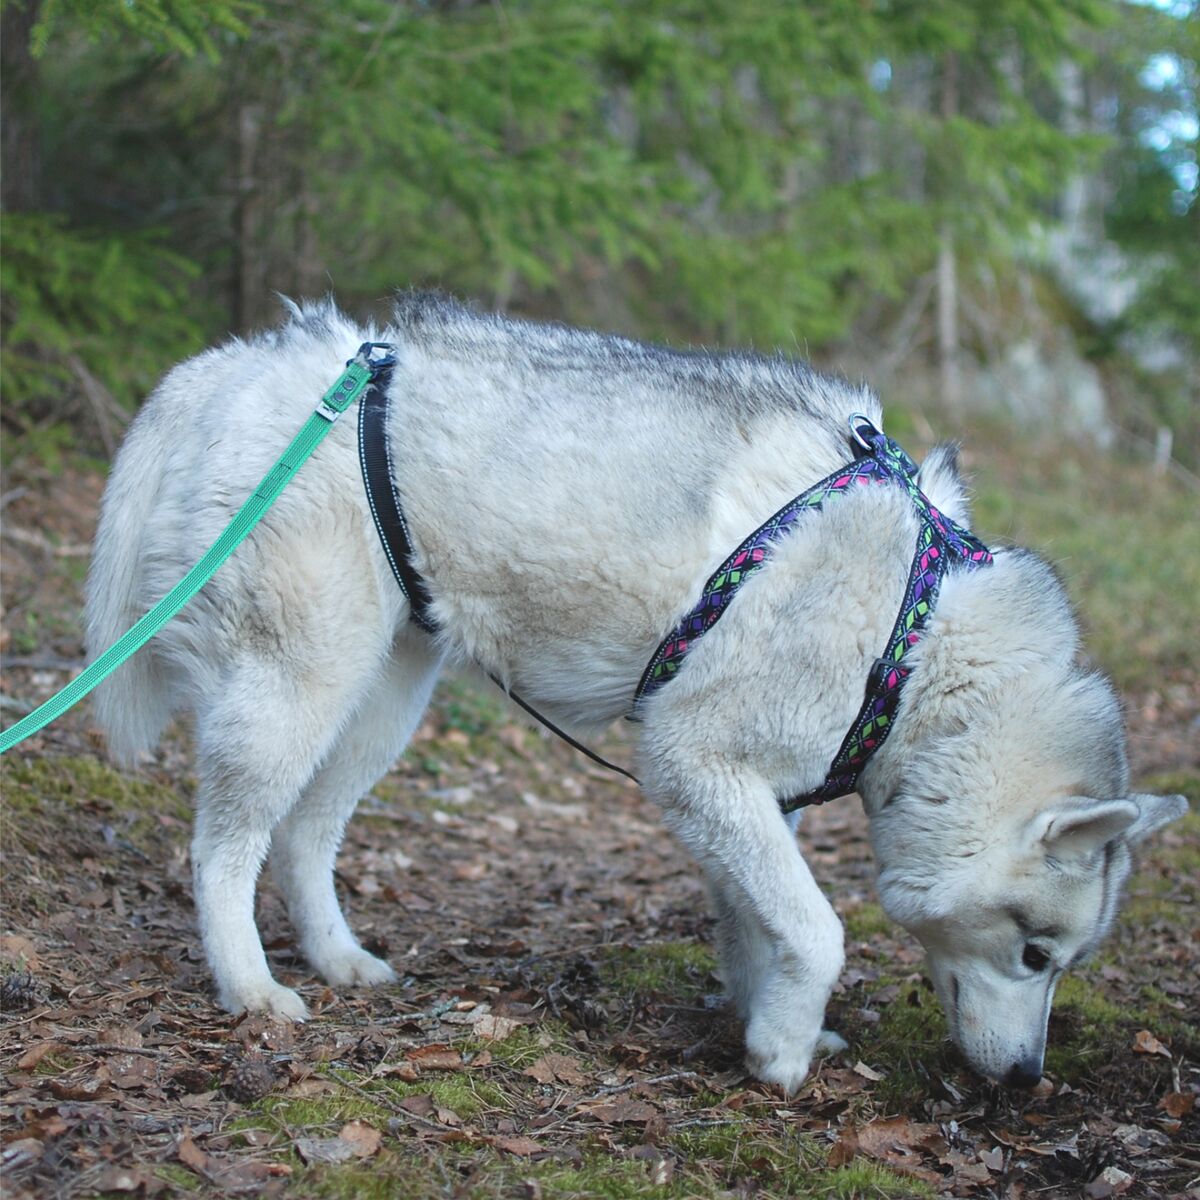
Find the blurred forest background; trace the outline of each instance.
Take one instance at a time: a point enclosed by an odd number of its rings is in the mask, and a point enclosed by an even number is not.
[[[113,449],[124,421],[167,365],[212,340],[276,320],[275,290],[294,296],[333,290],[348,309],[385,315],[391,288],[433,284],[499,308],[673,341],[782,348],[867,379],[891,402],[961,417],[992,411],[1035,428],[1084,430],[1099,443],[1153,454],[1189,476],[1200,458],[1200,206],[1197,202],[1197,100],[1200,23],[1193,0],[825,0],[816,4],[769,0],[345,0],[5,0],[3,7],[3,420],[9,447]]]

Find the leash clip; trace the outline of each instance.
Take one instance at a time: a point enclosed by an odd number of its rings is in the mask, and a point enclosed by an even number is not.
[[[359,348],[353,359],[347,361],[347,366],[355,363],[369,370],[374,374],[380,370],[396,363],[395,345],[390,343],[372,342],[365,342]],[[373,358],[372,354],[377,350],[386,351],[380,358]]]

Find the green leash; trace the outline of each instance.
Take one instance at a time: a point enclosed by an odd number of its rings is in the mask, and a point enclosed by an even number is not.
[[[0,736],[0,756],[66,712],[134,654],[186,605],[244,540],[332,428],[335,421],[366,392],[380,371],[396,361],[390,354],[374,360],[371,356],[374,350],[392,351],[393,347],[384,343],[364,343],[336,382],[327,391],[310,418],[212,546],[178,584],[71,683]]]

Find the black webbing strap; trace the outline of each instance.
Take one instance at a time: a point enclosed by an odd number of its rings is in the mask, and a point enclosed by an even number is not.
[[[391,370],[389,366],[379,372],[360,402],[359,417],[359,458],[368,503],[383,548],[399,587],[409,602],[411,619],[426,633],[435,634],[439,631],[431,613],[431,595],[424,580],[412,565],[412,541],[395,486],[387,434],[388,394]],[[511,699],[552,733],[599,765],[639,783],[635,775],[605,759],[555,725],[493,675],[488,677]]]
[[[391,376],[391,367],[378,374],[360,403],[359,418],[359,457],[367,499],[381,543],[399,587],[409,602],[412,620],[427,633],[437,633],[437,627],[430,614],[431,596],[424,581],[412,565],[412,542],[395,487],[387,434],[387,391]]]

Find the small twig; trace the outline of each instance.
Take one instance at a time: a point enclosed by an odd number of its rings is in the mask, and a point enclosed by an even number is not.
[[[33,705],[15,698],[4,695],[0,695],[0,710],[7,710],[25,714],[33,711]]]
[[[17,543],[32,546],[56,557],[89,557],[92,548],[88,545],[65,543],[58,546],[40,533],[6,524],[0,531],[0,536]]]
[[[645,1085],[650,1085],[699,1078],[698,1073],[693,1071],[680,1071],[645,1079],[631,1081],[624,1084],[602,1088],[592,1096],[579,1103],[586,1104],[593,1100],[615,1095]]]
[[[166,1051],[150,1048],[125,1047],[103,1044],[97,1044],[89,1046],[68,1047],[81,1055],[94,1054],[128,1054],[161,1059],[169,1056]]]
[[[17,486],[0,495],[0,510],[3,510],[9,503],[22,497],[29,493],[29,488],[24,486]]]
[[[15,668],[72,672],[82,669],[86,664],[86,660],[81,658],[69,658],[53,655],[42,655],[22,656],[0,655],[0,669],[5,670]]]

